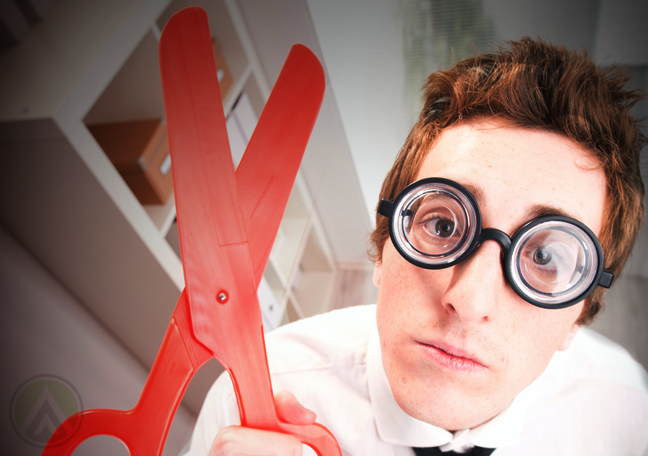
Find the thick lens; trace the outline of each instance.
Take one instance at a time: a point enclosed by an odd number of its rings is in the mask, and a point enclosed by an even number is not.
[[[406,236],[411,245],[419,251],[429,256],[444,256],[455,250],[463,240],[467,225],[466,214],[461,205],[455,198],[440,192],[430,192],[420,197],[412,210],[412,221]]]
[[[561,221],[548,221],[536,225],[515,242],[513,256],[515,263],[513,276],[521,290],[530,297],[546,304],[560,304],[576,298],[587,290],[596,276],[598,263],[596,249],[592,240],[585,232],[575,225]]]
[[[401,248],[415,260],[432,265],[442,265],[452,262],[467,250],[475,236],[476,224],[476,217],[475,210],[467,196],[454,187],[440,183],[430,183],[414,189],[402,199],[396,210],[399,215],[396,219],[396,226],[397,238]]]

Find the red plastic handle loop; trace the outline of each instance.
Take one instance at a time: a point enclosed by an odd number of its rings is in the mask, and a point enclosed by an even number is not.
[[[129,450],[131,455],[161,455],[171,423],[189,382],[197,370],[209,357],[203,352],[200,359],[195,356],[195,350],[193,358],[201,364],[195,366],[188,351],[175,318],[188,309],[185,292],[183,293],[177,307],[137,405],[132,410],[124,411],[98,409],[82,411],[68,418],[56,429],[43,452],[43,456],[67,456],[72,454],[79,444],[91,437],[102,435],[112,436],[122,441]],[[73,430],[70,436],[69,430]]]

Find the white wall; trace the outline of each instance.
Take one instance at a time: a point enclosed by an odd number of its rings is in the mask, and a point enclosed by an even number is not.
[[[405,81],[402,53],[401,34],[394,16],[394,1],[390,0],[307,0],[321,48],[330,83],[328,90],[332,90],[342,119],[370,218],[373,222],[380,188],[384,179],[415,120],[408,112],[404,95]]]

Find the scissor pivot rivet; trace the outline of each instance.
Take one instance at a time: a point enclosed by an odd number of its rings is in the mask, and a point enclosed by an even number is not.
[[[228,294],[222,291],[217,295],[217,298],[220,303],[226,303],[228,299]]]

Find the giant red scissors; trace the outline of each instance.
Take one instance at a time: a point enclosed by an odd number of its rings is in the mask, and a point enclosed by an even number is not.
[[[256,290],[261,279],[306,146],[322,102],[325,84],[323,71],[318,60],[306,47],[299,45],[293,47],[270,96],[236,173],[232,162],[206,13],[201,8],[188,8],[177,13],[168,21],[160,40],[160,66],[172,162],[178,224],[186,287],[182,293],[139,401],[131,411],[98,409],[83,411],[70,417],[56,429],[42,456],[70,455],[81,442],[96,435],[110,435],[122,441],[133,456],[161,455],[170,425],[188,384],[197,370],[215,356],[229,372],[236,394],[242,426],[290,434],[311,447],[321,456],[342,455],[337,442],[331,433],[321,425],[300,426],[288,424],[277,419],[265,351],[262,323]]]

